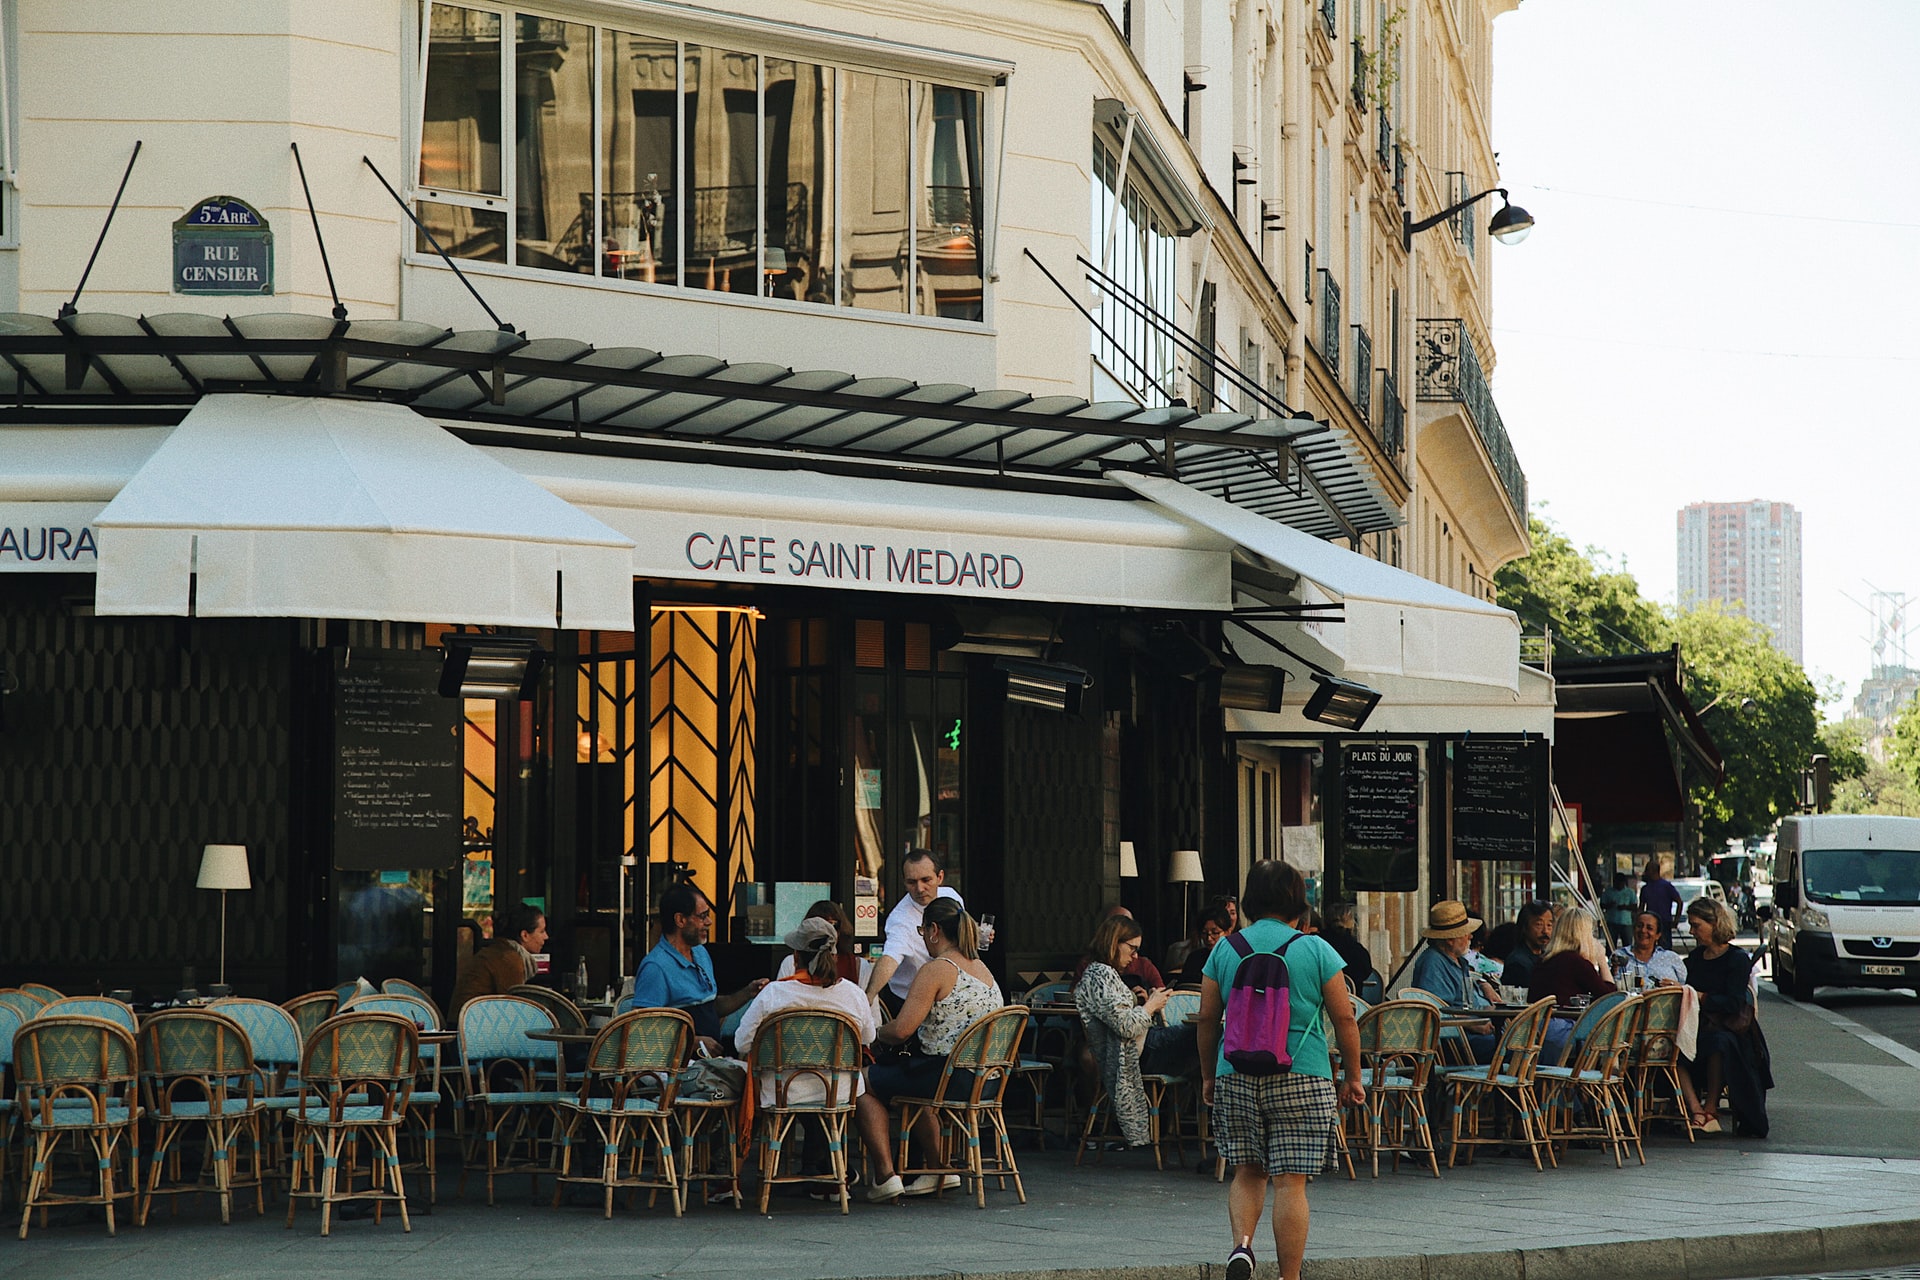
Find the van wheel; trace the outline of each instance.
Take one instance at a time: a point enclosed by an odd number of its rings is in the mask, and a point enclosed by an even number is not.
[[[1776,943],[1770,946],[1770,966],[1772,982],[1779,994],[1790,999],[1795,997],[1794,985],[1790,981],[1783,965],[1780,949]]]
[[[1815,985],[1810,978],[1801,974],[1796,968],[1792,972],[1787,991],[1794,1000],[1805,1003],[1811,1003],[1814,999]],[[1776,955],[1776,965],[1779,960]],[[1778,986],[1778,978],[1775,985]]]

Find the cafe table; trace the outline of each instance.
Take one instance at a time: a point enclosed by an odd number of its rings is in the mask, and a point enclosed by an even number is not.
[[[568,1031],[555,1028],[529,1030],[524,1033],[528,1039],[564,1045],[590,1045],[597,1037],[597,1032],[592,1030],[582,1031]]]

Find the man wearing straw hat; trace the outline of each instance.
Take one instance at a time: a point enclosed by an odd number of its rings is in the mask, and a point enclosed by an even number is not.
[[[1430,906],[1428,927],[1421,932],[1427,942],[1414,963],[1411,985],[1432,993],[1448,1005],[1470,1009],[1484,1008],[1494,1002],[1486,983],[1473,975],[1465,958],[1472,936],[1481,926],[1481,921],[1472,917],[1459,900],[1443,900]],[[1467,1038],[1477,1062],[1490,1061],[1494,1040],[1490,1022],[1467,1027]]]

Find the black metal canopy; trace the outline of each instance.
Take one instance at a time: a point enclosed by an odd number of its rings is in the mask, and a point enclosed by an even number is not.
[[[1358,449],[1340,431],[1310,420],[1053,397],[746,362],[488,330],[455,331],[409,320],[341,320],[290,312],[220,317],[197,312],[140,316],[82,312],[60,317],[0,313],[0,423],[171,421],[209,391],[345,396],[401,403],[439,422],[519,433],[537,447],[540,437],[564,437],[572,448],[617,447],[646,439],[711,449],[776,451],[789,456],[890,463],[1014,477],[1093,478],[1109,468],[1161,471],[1250,510],[1323,537],[1353,537],[1399,526],[1401,518]]]

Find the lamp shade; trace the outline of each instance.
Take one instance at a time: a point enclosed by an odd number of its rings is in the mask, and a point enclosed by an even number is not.
[[[204,847],[197,883],[197,888],[216,890],[250,890],[251,884],[246,846],[235,844],[209,844]]]
[[[1206,878],[1199,851],[1191,849],[1174,850],[1167,878],[1167,883],[1202,883]]]
[[[1134,842],[1130,841],[1120,841],[1119,845],[1120,865],[1120,875],[1124,878],[1137,878],[1139,874],[1138,865]]]

